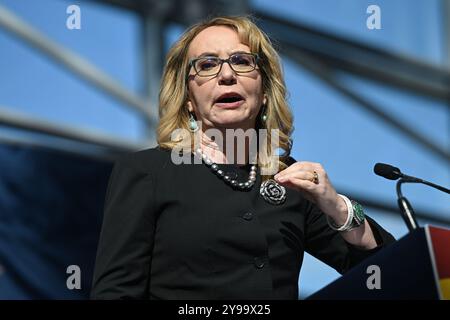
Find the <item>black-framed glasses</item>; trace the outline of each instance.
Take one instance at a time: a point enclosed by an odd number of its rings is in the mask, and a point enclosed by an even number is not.
[[[215,76],[220,73],[223,63],[227,62],[233,71],[237,73],[247,73],[255,70],[259,59],[258,55],[253,53],[242,53],[241,52],[230,55],[228,59],[222,59],[218,57],[214,56],[206,56],[192,59],[189,63],[189,71],[192,66],[194,69],[197,76],[204,77]]]

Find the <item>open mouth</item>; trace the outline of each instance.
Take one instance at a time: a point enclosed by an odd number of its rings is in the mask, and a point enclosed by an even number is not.
[[[219,97],[219,98],[214,102],[220,106],[229,107],[233,107],[238,106],[244,102],[244,98],[238,94],[233,93],[231,94],[225,94]]]
[[[241,97],[225,97],[227,98],[222,98],[215,101],[218,103],[231,103],[243,100]]]

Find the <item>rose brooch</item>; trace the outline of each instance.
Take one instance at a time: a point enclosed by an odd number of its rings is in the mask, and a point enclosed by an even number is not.
[[[286,199],[286,190],[284,186],[279,185],[276,181],[272,179],[268,179],[261,184],[260,189],[260,193],[265,200],[270,203],[275,205],[279,205],[283,203]]]

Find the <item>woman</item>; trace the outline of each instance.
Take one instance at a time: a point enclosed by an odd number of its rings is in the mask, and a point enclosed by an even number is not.
[[[98,250],[91,298],[104,299],[298,299],[298,278],[304,252],[308,252],[342,273],[395,239],[369,217],[364,217],[361,206],[336,192],[321,165],[313,162],[297,162],[289,156],[291,145],[292,117],[286,102],[286,91],[278,56],[267,37],[252,21],[245,17],[218,17],[196,25],[187,30],[168,53],[160,94],[160,120],[158,128],[158,147],[126,155],[116,162],[111,176],[105,201],[104,218]],[[257,129],[268,130],[264,140],[258,135],[250,135],[240,144],[233,143],[237,138],[226,134],[232,131],[241,133]],[[275,155],[277,148],[285,151],[281,157]],[[183,157],[185,163],[179,164],[179,156]]]

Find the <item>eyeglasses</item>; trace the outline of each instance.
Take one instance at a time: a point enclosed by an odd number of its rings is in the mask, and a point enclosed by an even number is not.
[[[249,53],[236,53],[231,55],[228,59],[223,59],[213,56],[208,56],[192,59],[189,63],[189,70],[193,66],[197,76],[204,77],[215,76],[220,73],[223,63],[227,62],[233,71],[237,73],[247,73],[255,70],[258,62],[259,58],[257,54]]]

